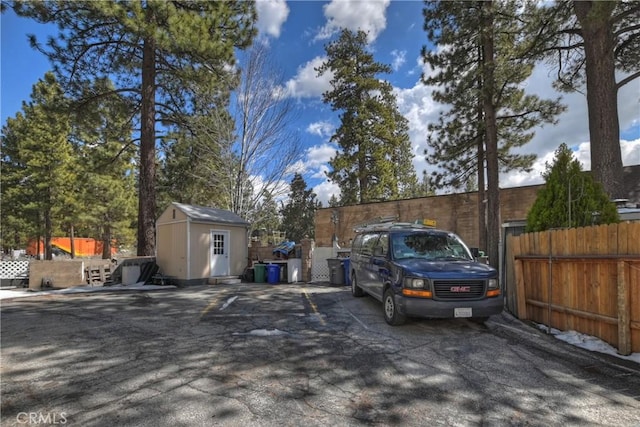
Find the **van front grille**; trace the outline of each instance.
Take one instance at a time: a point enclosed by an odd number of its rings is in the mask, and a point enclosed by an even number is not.
[[[440,300],[471,300],[480,299],[485,296],[485,281],[433,281],[434,291],[434,297]]]

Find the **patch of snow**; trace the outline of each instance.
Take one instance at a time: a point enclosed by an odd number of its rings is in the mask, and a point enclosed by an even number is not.
[[[620,355],[614,347],[598,338],[577,332],[572,330],[568,331],[562,331],[552,328],[548,328],[548,326],[543,324],[537,324],[537,326],[540,330],[547,331],[547,330],[556,338],[574,346],[588,350],[612,355],[619,358],[633,361],[640,364],[640,353],[633,353],[628,356]]]
[[[287,335],[287,332],[282,331],[277,329],[270,330],[264,329],[256,329],[258,330],[253,330],[246,333],[234,333],[231,335],[244,335],[263,336],[261,337],[268,336],[272,336]]]
[[[221,311],[225,309],[238,298],[238,296],[234,296],[226,301],[224,305],[220,308]]]

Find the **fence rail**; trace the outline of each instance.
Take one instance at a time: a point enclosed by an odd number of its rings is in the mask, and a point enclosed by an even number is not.
[[[514,285],[507,291],[513,295],[508,300],[518,318],[530,320],[562,330],[573,330],[597,337],[617,348],[621,355],[640,351],[640,221],[581,228],[554,230],[508,237],[505,261],[505,270],[512,275]]]

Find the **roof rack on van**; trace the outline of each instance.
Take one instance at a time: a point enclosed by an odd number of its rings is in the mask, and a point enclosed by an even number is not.
[[[355,225],[354,228],[359,228],[364,227],[375,224],[386,223],[396,221],[400,218],[397,215],[395,216],[379,217],[371,219],[361,223]]]
[[[354,225],[354,230],[362,229],[370,226],[383,224],[392,222],[396,221],[400,218],[397,215],[395,216],[377,217],[358,224]]]
[[[414,228],[421,228],[430,229],[434,228],[433,226],[420,223],[400,222],[396,222],[398,217],[393,217],[393,219],[388,219],[375,221],[371,221],[356,225],[354,228],[354,231],[377,230],[383,229]]]

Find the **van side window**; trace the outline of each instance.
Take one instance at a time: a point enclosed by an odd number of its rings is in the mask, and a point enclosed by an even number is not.
[[[381,233],[378,241],[375,246],[378,246],[382,248],[382,256],[386,256],[388,254],[389,250],[389,237],[388,233],[384,232],[386,233]]]
[[[375,246],[379,236],[378,233],[368,233],[363,235],[362,248],[361,254],[369,256],[373,255],[373,247]]]
[[[358,234],[352,243],[352,251],[356,252],[361,248],[363,240],[363,236],[362,234]]]

